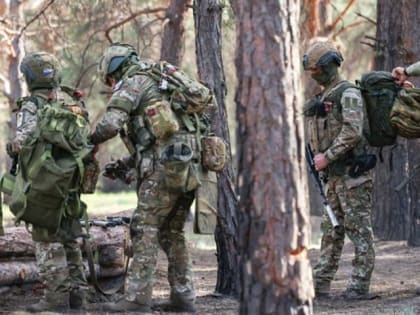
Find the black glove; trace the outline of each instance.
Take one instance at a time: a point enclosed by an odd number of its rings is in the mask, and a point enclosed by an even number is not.
[[[129,184],[134,180],[136,179],[135,170],[131,168],[125,163],[121,160],[120,159],[115,161],[110,162],[105,165],[105,169],[103,173],[103,176],[109,178],[113,180],[118,179],[122,180],[124,183]]]

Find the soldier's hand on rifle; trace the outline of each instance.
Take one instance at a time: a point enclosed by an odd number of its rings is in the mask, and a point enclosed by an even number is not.
[[[324,153],[319,153],[314,156],[314,161],[315,169],[318,171],[320,171],[324,169],[328,166],[329,162],[325,156]]]

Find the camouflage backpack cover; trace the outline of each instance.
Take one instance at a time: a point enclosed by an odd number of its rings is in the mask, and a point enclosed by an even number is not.
[[[396,98],[390,114],[390,120],[391,124],[397,131],[399,135],[405,138],[420,138],[420,88],[403,88],[399,93]]]
[[[18,172],[14,178],[8,174],[2,177],[2,191],[11,194],[10,210],[16,216],[15,222],[21,221],[54,231],[58,231],[63,217],[79,218],[86,214],[86,207],[80,199],[80,189],[84,171],[83,159],[91,152],[92,146],[88,144],[88,137],[90,133],[90,127],[84,106],[83,101],[72,92],[73,90],[67,87],[62,87],[62,91],[68,96],[63,99],[46,100],[38,97],[28,97],[18,100],[18,108],[24,100],[33,101],[37,106],[37,129],[27,140],[23,145],[18,158]]]

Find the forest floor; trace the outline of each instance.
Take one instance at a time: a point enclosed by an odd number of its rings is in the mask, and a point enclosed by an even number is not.
[[[351,273],[351,261],[353,257],[353,246],[349,241],[345,245],[343,255],[336,278],[332,285],[332,295],[331,299],[314,300],[314,314],[325,315],[355,314],[362,315],[407,315],[420,314],[420,295],[416,295],[416,287],[420,285],[420,248],[413,248],[407,247],[405,242],[392,242],[376,241],[376,263],[371,285],[371,292],[377,297],[367,301],[346,301],[339,298],[339,294],[344,290]],[[238,314],[238,303],[235,299],[214,294],[217,272],[216,250],[211,236],[207,237],[190,235],[191,254],[197,295],[197,315],[229,315]],[[35,302],[41,297],[42,291],[40,284],[0,287],[0,314],[23,314],[24,305]],[[155,280],[153,296],[154,302],[163,302],[169,297],[169,288],[166,278],[167,263],[164,254],[160,252]],[[313,264],[319,256],[319,250],[315,245],[310,250],[310,259]],[[70,314],[106,314],[99,311],[91,311],[89,312],[73,312]],[[157,312],[149,313],[154,315],[172,314]],[[313,237],[319,237],[319,234],[313,232]],[[97,302],[102,299],[97,295]]]

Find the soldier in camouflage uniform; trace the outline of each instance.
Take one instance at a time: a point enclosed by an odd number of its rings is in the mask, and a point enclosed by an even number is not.
[[[158,82],[141,72],[145,61],[140,59],[132,46],[118,43],[108,47],[99,61],[98,71],[102,81],[113,90],[105,115],[97,125],[91,137],[92,143],[99,144],[115,136],[122,130],[127,129],[129,146],[132,146],[131,159],[137,170],[137,182],[138,204],[133,214],[130,229],[133,251],[133,256],[125,282],[125,296],[115,304],[104,305],[105,310],[116,311],[132,311],[146,312],[150,310],[152,298],[153,275],[156,268],[159,244],[168,257],[168,278],[171,289],[170,294],[170,302],[160,306],[162,310],[177,311],[194,311],[195,297],[192,270],[184,232],[184,225],[194,198],[195,185],[179,190],[169,188],[165,168],[162,161],[162,154],[169,144],[186,144],[193,151],[192,160],[198,163],[200,158],[195,132],[187,129],[179,120],[179,130],[164,137],[157,136],[152,128],[170,129],[170,124],[164,126],[145,124],[146,116],[165,115],[165,113],[158,113],[160,106],[152,107],[166,101],[167,95],[160,90]]]
[[[55,231],[33,226],[32,231],[32,236],[35,243],[36,257],[40,278],[45,286],[43,300],[26,308],[30,311],[44,311],[48,310],[55,311],[66,310],[70,307],[74,309],[81,309],[85,299],[85,293],[88,288],[87,281],[83,270],[82,255],[79,245],[76,240],[77,235],[73,235],[72,231],[64,231],[60,237]],[[20,69],[24,76],[31,96],[24,98],[20,103],[18,101],[16,135],[7,148],[9,154],[13,157],[18,154],[28,138],[33,134],[37,127],[37,112],[48,99],[61,97],[59,86],[61,79],[61,67],[56,57],[44,52],[35,52],[25,56],[21,64]],[[71,225],[76,222],[65,222],[73,219],[63,217],[63,224]],[[80,223],[77,219],[76,225]]]
[[[320,258],[314,269],[314,277],[315,293],[317,297],[328,296],[331,283],[337,270],[346,234],[353,243],[355,248],[355,257],[353,261],[353,269],[350,281],[346,290],[342,296],[346,298],[366,298],[368,295],[371,275],[374,267],[375,258],[371,220],[371,203],[372,179],[369,171],[350,176],[349,171],[356,157],[366,154],[366,142],[362,134],[364,123],[364,115],[362,99],[360,91],[349,82],[341,79],[338,73],[338,67],[342,64],[343,59],[339,51],[330,42],[317,42],[310,46],[303,58],[304,69],[311,72],[311,77],[324,89],[319,96],[306,102],[304,112],[307,117],[309,140],[315,153],[314,160],[315,167],[327,180],[327,198],[339,223],[339,227],[334,229],[326,214],[320,227],[323,233],[321,243],[321,253]]]

